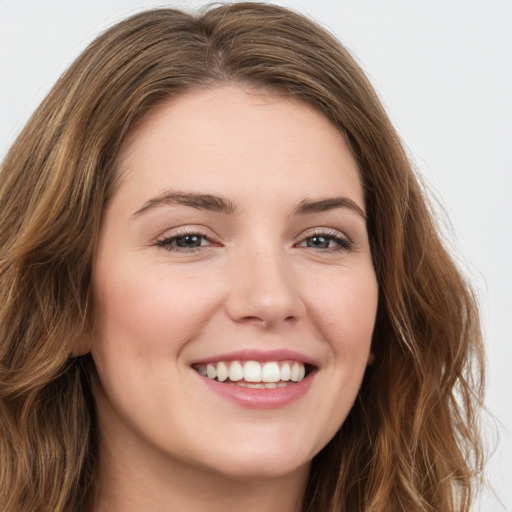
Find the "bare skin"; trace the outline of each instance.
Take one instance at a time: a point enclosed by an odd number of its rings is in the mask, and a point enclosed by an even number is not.
[[[265,479],[254,481],[244,481],[233,479],[227,479],[224,475],[212,473],[207,474],[201,469],[197,470],[192,465],[184,468],[182,464],[171,467],[168,460],[163,460],[160,469],[155,465],[153,459],[151,465],[123,466],[115,455],[124,451],[117,441],[122,438],[114,436],[102,441],[103,465],[109,468],[100,478],[102,486],[99,490],[100,499],[96,511],[101,512],[129,512],[146,511],[179,512],[188,510],[200,512],[278,512],[299,512],[308,476],[308,467],[304,466],[291,473],[278,478]]]
[[[93,273],[95,328],[89,347],[100,376],[94,390],[99,420],[101,474],[97,509],[101,512],[165,512],[192,511],[300,512],[312,458],[329,442],[351,410],[369,360],[378,293],[366,228],[364,196],[358,170],[342,135],[324,116],[306,104],[258,92],[227,86],[186,94],[155,109],[131,135],[119,154],[120,183],[105,211]],[[277,367],[277,380],[262,375]],[[239,364],[242,377],[233,372]]]

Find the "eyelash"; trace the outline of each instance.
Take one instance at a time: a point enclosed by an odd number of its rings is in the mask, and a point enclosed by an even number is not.
[[[162,248],[167,251],[171,252],[192,254],[199,251],[204,247],[215,246],[220,246],[213,242],[208,236],[196,231],[183,231],[171,237],[167,237],[157,240],[155,245]],[[341,235],[338,231],[330,230],[320,230],[309,234],[293,247],[304,247],[314,249],[314,247],[303,246],[302,244],[314,238],[325,238],[329,243],[332,241],[338,244],[334,247],[315,249],[321,252],[334,252],[349,251],[353,249],[353,243],[348,237]],[[196,237],[200,239],[208,241],[208,245],[202,246],[185,248],[174,245],[177,240],[187,237]]]
[[[335,247],[331,247],[316,249],[322,252],[332,252],[349,251],[353,249],[353,244],[351,240],[346,236],[340,234],[340,232],[333,230],[319,230],[308,234],[308,235],[301,240],[301,242],[295,245],[301,247],[303,243],[314,238],[323,238],[330,242],[330,241],[334,241],[337,245]],[[314,249],[314,247],[308,247]]]
[[[206,240],[210,243],[206,246],[211,246],[219,245],[214,243],[211,239],[205,235],[199,232],[190,230],[192,231],[185,230],[185,231],[180,232],[171,237],[167,237],[160,239],[156,241],[156,245],[170,252],[184,253],[191,254],[201,250],[201,248],[205,246],[201,245],[197,247],[185,248],[187,247],[180,247],[176,245],[172,245],[178,240],[187,237],[196,237],[202,240],[200,241]]]

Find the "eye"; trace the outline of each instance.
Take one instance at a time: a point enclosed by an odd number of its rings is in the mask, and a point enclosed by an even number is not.
[[[307,237],[297,244],[298,247],[303,247],[310,248],[322,251],[335,251],[348,250],[352,249],[352,242],[346,237],[337,231],[330,231],[328,232],[322,232],[314,233]]]
[[[168,251],[181,252],[194,252],[198,250],[202,247],[214,245],[205,235],[198,233],[184,233],[175,236],[162,238],[156,242],[156,245],[163,248]]]

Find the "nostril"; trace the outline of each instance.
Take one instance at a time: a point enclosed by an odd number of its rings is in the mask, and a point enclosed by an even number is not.
[[[250,324],[264,328],[264,329],[272,327],[282,321],[284,323],[290,324],[296,321],[296,316],[292,315],[286,316],[282,320],[277,316],[268,315],[262,316],[250,315],[252,316],[245,316],[239,319],[239,322]]]
[[[241,318],[240,317],[239,321],[245,323],[253,324],[258,325],[262,325],[263,327],[267,327],[268,321],[260,317],[256,316],[245,316]]]

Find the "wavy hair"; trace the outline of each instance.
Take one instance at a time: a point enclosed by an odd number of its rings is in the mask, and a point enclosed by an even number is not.
[[[62,76],[16,140],[1,166],[0,206],[0,508],[5,512],[92,511],[98,470],[98,444],[91,382],[95,377],[94,363],[89,355],[73,357],[73,346],[91,330],[91,270],[104,205],[115,188],[117,151],[137,121],[161,102],[190,90],[230,83],[264,89],[314,105],[344,134],[357,162],[365,194],[371,250],[379,287],[379,305],[373,341],[374,364],[368,368],[356,403],[337,434],[313,460],[302,512],[456,512],[468,512],[483,461],[477,418],[482,396],[483,358],[477,307],[471,291],[441,242],[432,214],[399,139],[366,76],[334,36],[302,16],[280,7],[256,3],[238,3],[209,8],[195,16],[169,8],[146,11],[119,23],[96,39]]]

